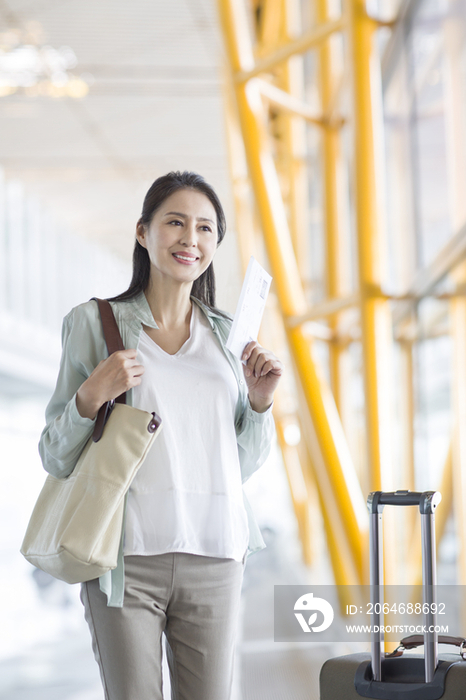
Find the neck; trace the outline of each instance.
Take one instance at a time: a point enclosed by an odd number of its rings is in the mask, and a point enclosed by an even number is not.
[[[155,321],[160,328],[167,330],[175,329],[190,323],[191,303],[190,296],[192,284],[173,285],[159,284],[153,278],[145,294]]]

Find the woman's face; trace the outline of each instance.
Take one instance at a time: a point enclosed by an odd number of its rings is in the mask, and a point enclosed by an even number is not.
[[[136,234],[138,242],[147,249],[151,265],[151,279],[157,278],[174,280],[183,283],[191,283],[205,271],[213,259],[217,246],[217,221],[215,209],[207,196],[195,190],[184,189],[176,192],[166,199],[155,213],[148,227],[139,225]]]

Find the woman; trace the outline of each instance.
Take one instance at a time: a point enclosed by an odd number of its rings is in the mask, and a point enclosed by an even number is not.
[[[156,180],[148,191],[136,232],[132,280],[128,291],[110,300],[126,349],[107,356],[96,302],[90,301],[73,309],[64,320],[62,358],[57,386],[46,412],[47,425],[39,443],[45,470],[61,478],[70,474],[91,432],[100,405],[126,391],[128,404],[160,414],[164,426],[128,492],[118,567],[99,579],[82,584],[82,597],[107,700],[162,700],[162,633],[166,635],[173,698],[177,700],[226,700],[230,697],[236,625],[245,555],[265,546],[240,485],[266,460],[273,432],[271,404],[283,367],[277,358],[254,341],[244,348],[243,366],[225,347],[232,319],[215,309],[214,254],[225,234],[225,216],[215,191],[196,173],[171,173]]]

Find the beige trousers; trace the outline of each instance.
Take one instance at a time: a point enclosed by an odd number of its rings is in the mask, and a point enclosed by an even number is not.
[[[85,616],[90,628],[94,653],[99,666],[106,700],[163,700],[162,687],[162,633],[166,634],[168,659],[173,700],[229,700],[232,683],[236,632],[244,564],[230,559],[213,558],[182,553],[169,553],[155,556],[125,556],[125,594],[123,608],[108,607],[106,596],[100,591],[98,579],[82,584],[81,597],[85,610]]]

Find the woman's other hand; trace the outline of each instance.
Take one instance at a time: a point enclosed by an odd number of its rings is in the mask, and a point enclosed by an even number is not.
[[[261,413],[268,409],[272,402],[274,393],[284,369],[282,364],[273,353],[265,349],[256,341],[252,341],[246,345],[241,359],[246,363],[243,367],[244,374],[248,389],[249,395],[249,399],[251,406],[256,412]]]
[[[141,383],[141,378],[145,368],[137,362],[137,351],[133,349],[126,349],[112,353],[107,359],[101,361],[87,379],[78,390],[76,402],[79,414],[83,417],[94,419],[102,405]]]

